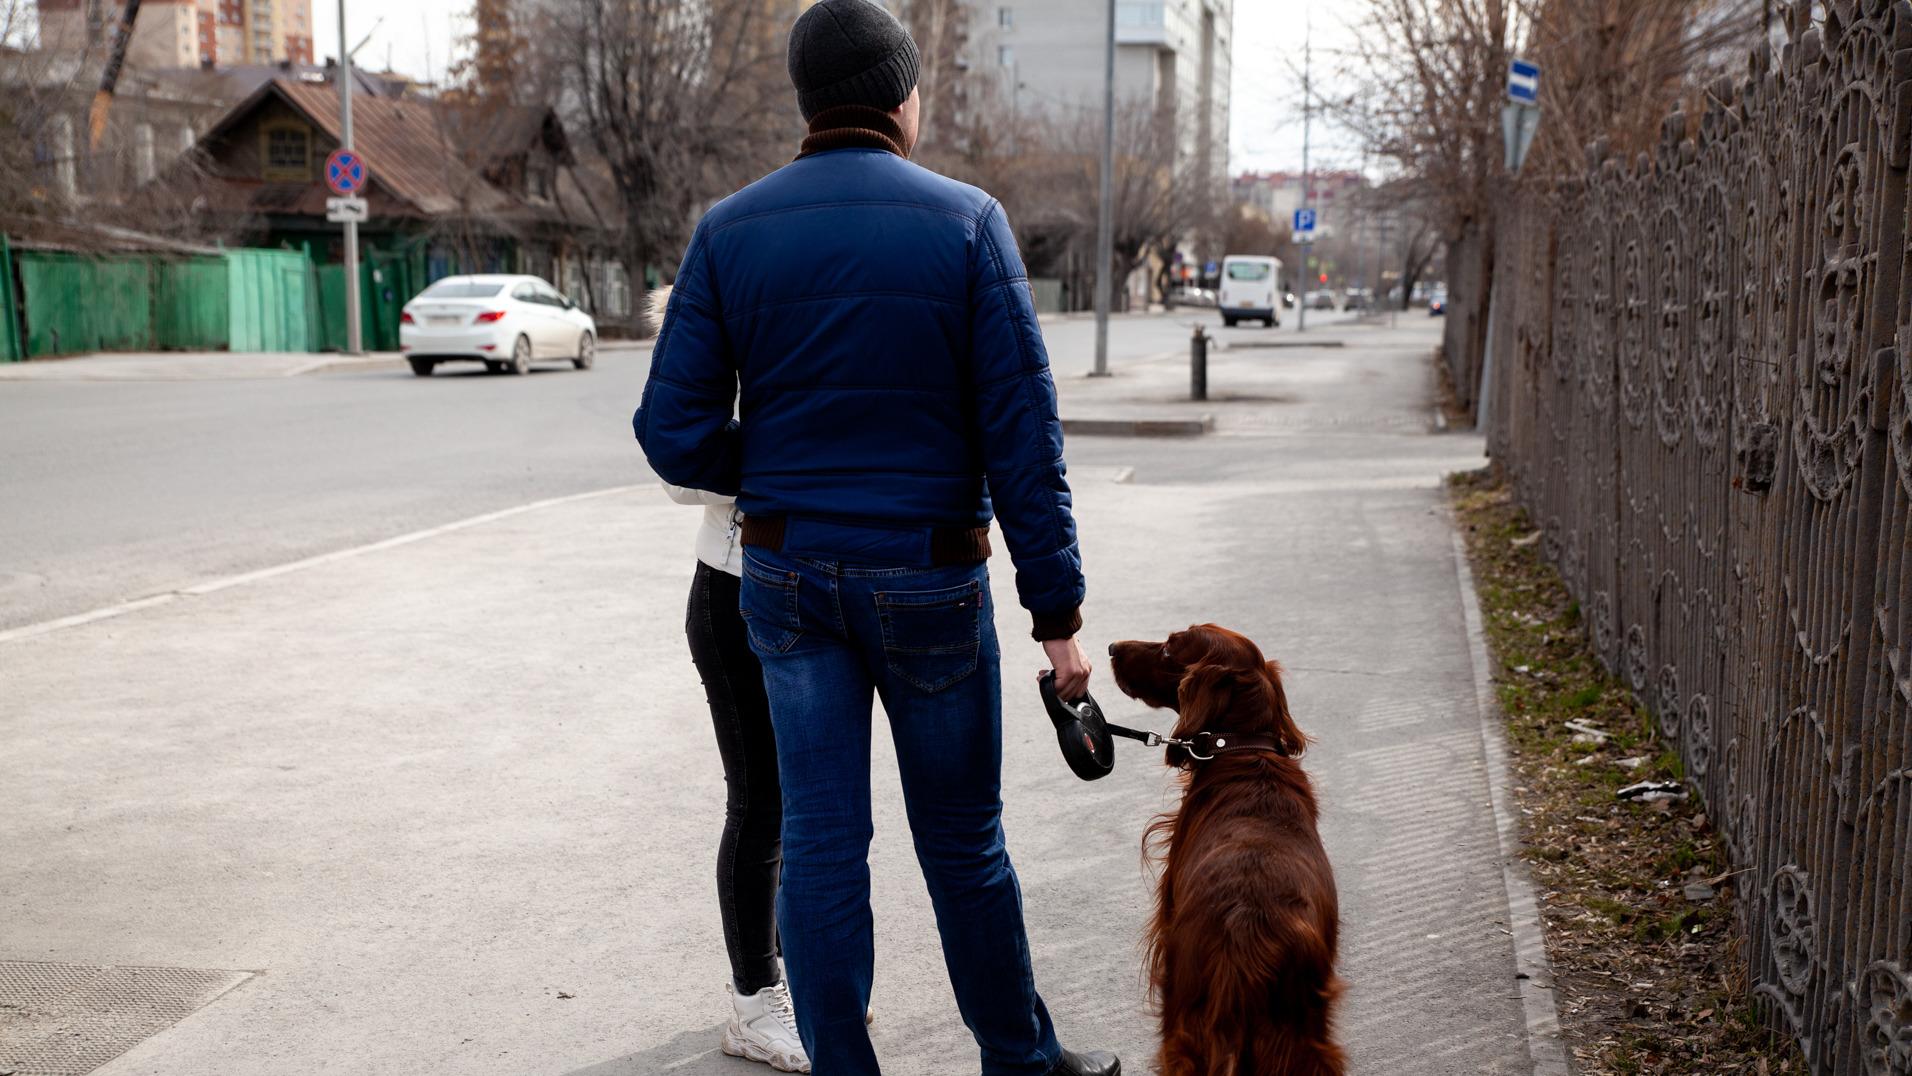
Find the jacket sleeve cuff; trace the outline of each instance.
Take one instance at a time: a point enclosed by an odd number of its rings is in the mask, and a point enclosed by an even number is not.
[[[1080,606],[1060,610],[1032,612],[1033,624],[1033,638],[1039,642],[1071,638],[1082,628]]]

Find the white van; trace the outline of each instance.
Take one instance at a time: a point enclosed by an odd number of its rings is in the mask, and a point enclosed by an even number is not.
[[[1278,305],[1281,289],[1281,261],[1270,256],[1228,255],[1223,260],[1218,305],[1224,324],[1231,327],[1243,320],[1260,320],[1269,327],[1279,326]]]

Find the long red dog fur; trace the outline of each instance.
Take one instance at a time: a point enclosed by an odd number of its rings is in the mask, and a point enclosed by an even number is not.
[[[1337,895],[1331,867],[1317,832],[1317,807],[1310,781],[1297,760],[1308,742],[1290,716],[1279,667],[1241,634],[1213,625],[1198,625],[1160,642],[1125,641],[1111,647],[1112,667],[1121,690],[1148,704],[1178,711],[1174,737],[1183,740],[1202,730],[1274,736],[1281,749],[1226,752],[1203,762],[1172,746],[1165,761],[1182,769],[1183,798],[1180,808],[1150,825],[1145,846],[1162,861],[1156,908],[1148,933],[1147,969],[1161,1020],[1161,1076],[1341,1076],[1346,1060],[1332,1033],[1333,1010],[1342,988],[1334,972],[1338,927]]]

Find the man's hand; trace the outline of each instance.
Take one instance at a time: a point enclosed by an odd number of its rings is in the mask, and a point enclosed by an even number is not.
[[[1080,699],[1086,694],[1092,669],[1084,653],[1074,637],[1066,639],[1045,640],[1042,645],[1055,674],[1057,694],[1061,699],[1072,702]]]

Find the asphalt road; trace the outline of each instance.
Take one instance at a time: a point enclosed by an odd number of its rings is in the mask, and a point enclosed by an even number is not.
[[[545,365],[526,378],[491,376],[462,365],[421,380],[398,367],[251,381],[0,382],[0,629],[35,623],[533,501],[651,479],[628,428],[648,363],[648,346],[606,345],[591,373]],[[1117,319],[1110,337],[1113,364],[1186,354],[1188,326],[1201,319],[1226,339],[1269,339],[1275,334],[1259,328],[1222,329],[1211,312]],[[1071,317],[1046,326],[1058,378],[1088,371],[1093,353],[1093,321]],[[1326,333],[1341,316],[1314,314],[1309,331]],[[1071,445],[1072,458],[1091,463],[1104,449]],[[1290,318],[1279,336],[1294,336]]]

